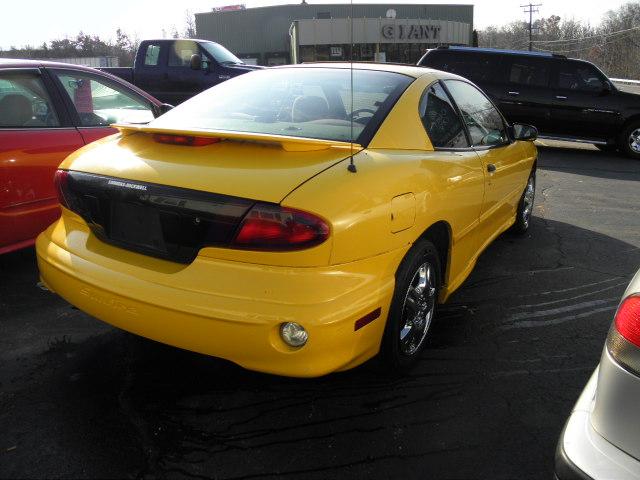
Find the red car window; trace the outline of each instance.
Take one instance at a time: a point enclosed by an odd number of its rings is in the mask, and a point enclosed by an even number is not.
[[[107,126],[113,123],[147,123],[154,118],[152,107],[149,101],[127,89],[127,87],[89,73],[74,71],[53,72],[60,81],[78,114],[81,126],[88,127],[94,127]]]
[[[41,78],[37,73],[27,72],[0,72],[0,127],[17,128],[32,128],[55,127],[60,125],[58,118]]]

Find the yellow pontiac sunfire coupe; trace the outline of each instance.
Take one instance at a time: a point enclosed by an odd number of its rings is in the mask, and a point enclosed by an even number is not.
[[[522,233],[528,228],[534,199],[536,158],[534,127],[507,124],[493,104],[477,87],[461,77],[419,67],[369,64],[331,63],[283,67],[251,72],[215,86],[145,125],[118,125],[119,133],[78,150],[62,163],[55,178],[63,214],[36,241],[41,278],[48,288],[91,315],[127,331],[182,348],[227,359],[247,368],[288,376],[310,377],[351,368],[382,352],[387,363],[400,370],[409,368],[423,350],[437,303],[443,302],[466,279],[480,254],[494,238],[510,227]]]

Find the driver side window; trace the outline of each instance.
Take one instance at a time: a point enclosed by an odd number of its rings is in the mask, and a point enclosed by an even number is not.
[[[478,89],[474,86],[468,83],[457,80],[446,80],[445,83],[453,99],[458,106],[469,132],[473,146],[496,146],[503,145],[509,142],[506,126],[501,115],[486,96]]]
[[[192,55],[199,54],[197,42],[182,40],[176,40],[169,52],[168,67],[180,67],[189,68]]]
[[[564,90],[569,90],[594,93],[603,91],[605,81],[597,70],[590,65],[582,62],[572,61],[565,61],[560,64],[558,69],[557,88]]]

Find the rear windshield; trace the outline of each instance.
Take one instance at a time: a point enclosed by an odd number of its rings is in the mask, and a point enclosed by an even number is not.
[[[411,77],[395,73],[365,70],[353,70],[353,80],[350,69],[326,68],[304,68],[270,69],[245,74],[222,83],[194,97],[151,122],[148,126],[177,129],[188,129],[192,128],[281,135],[365,143],[360,140],[371,137],[401,94],[412,81]],[[353,82],[353,99],[351,94]]]

